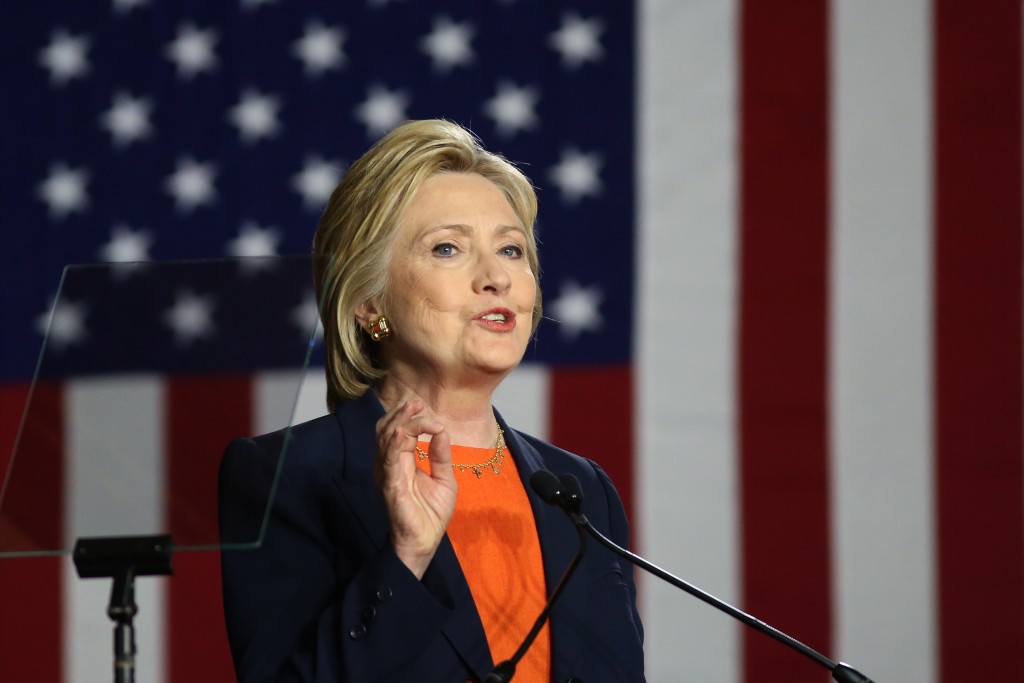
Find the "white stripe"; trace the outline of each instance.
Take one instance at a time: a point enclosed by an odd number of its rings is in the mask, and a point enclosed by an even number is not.
[[[254,431],[259,434],[283,429],[289,425],[304,422],[327,414],[326,401],[326,381],[322,367],[311,367],[303,374],[296,370],[268,371],[254,376]]]
[[[99,536],[153,534],[164,530],[163,489],[164,399],[160,380],[150,376],[80,379],[66,385],[66,452],[67,462],[65,527],[70,541],[83,536]],[[68,614],[63,642],[65,679],[68,683],[110,680],[112,676],[112,622],[105,616],[112,583],[108,579],[78,579],[69,561],[64,570]],[[135,622],[138,656],[138,683],[161,683],[165,669],[163,604],[166,578],[148,577],[137,580],[135,597],[140,610]]]
[[[736,164],[737,45],[735,1],[708,0],[680,3],[673,0],[650,0],[640,3],[639,22],[640,69],[638,322],[637,481],[640,513],[635,521],[644,553],[656,563],[731,602],[738,596],[738,521],[734,391],[737,173]],[[740,674],[738,630],[734,623],[687,595],[656,580],[641,578],[642,615],[645,621],[648,680],[737,681]]]
[[[549,399],[550,395],[549,376],[546,366],[538,364],[523,364],[518,367],[502,382],[494,396],[494,404],[508,424],[518,430],[546,440],[549,433]]]
[[[926,0],[837,0],[833,14],[833,169],[831,351],[831,384],[834,571],[837,606],[835,658],[847,660],[878,681],[936,680],[935,607],[931,387],[931,120],[930,3]]]
[[[320,367],[310,367],[305,372],[296,402],[293,417],[293,425],[302,422],[326,415],[328,411],[326,405],[327,383],[324,368]]]

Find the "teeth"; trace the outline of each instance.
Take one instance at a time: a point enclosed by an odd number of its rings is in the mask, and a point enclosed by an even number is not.
[[[502,314],[496,313],[490,313],[483,316],[483,320],[502,322],[506,321],[506,316]]]

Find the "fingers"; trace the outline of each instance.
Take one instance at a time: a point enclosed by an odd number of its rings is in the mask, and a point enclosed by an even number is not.
[[[436,551],[454,511],[457,488],[451,466],[450,439],[442,423],[428,414],[419,414],[427,408],[421,400],[410,400],[387,413],[377,424],[377,453],[375,473],[390,519],[391,541],[399,558],[417,577],[421,577]],[[416,454],[418,437],[423,434],[431,435],[430,474],[418,468]]]
[[[379,420],[377,426],[378,443],[381,444],[391,437],[394,432],[400,429],[407,436],[416,438],[421,434],[436,434],[444,428],[438,420],[419,414],[425,406],[421,400],[416,399],[403,403]]]
[[[381,475],[402,465],[403,455],[410,460],[409,465],[415,465],[412,459],[420,434],[428,434],[434,437],[445,429],[439,421],[426,415],[418,415],[426,407],[421,400],[410,400],[398,406],[377,422],[377,447],[378,453],[377,466]]]

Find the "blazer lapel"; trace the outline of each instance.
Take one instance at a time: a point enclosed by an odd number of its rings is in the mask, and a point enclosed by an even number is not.
[[[376,443],[375,424],[386,413],[371,389],[362,396],[339,407],[335,414],[341,428],[344,445],[344,455],[341,472],[333,478],[345,498],[352,512],[377,550],[381,549],[388,543],[389,525],[386,507],[375,482],[373,472]],[[481,678],[491,671],[493,663],[482,624],[467,582],[450,541],[446,533],[424,578],[424,582],[443,581],[453,597],[454,607],[452,616],[442,631],[459,655],[475,673],[477,678]]]
[[[373,470],[376,447],[375,424],[384,414],[383,408],[370,389],[356,400],[342,404],[334,413],[340,425],[343,442],[343,454],[341,470],[334,478],[336,485],[340,488],[351,511],[376,549],[380,550],[387,542],[389,531],[387,512],[374,480]]]

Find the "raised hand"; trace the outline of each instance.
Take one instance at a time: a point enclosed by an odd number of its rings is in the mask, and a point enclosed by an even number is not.
[[[422,577],[444,535],[455,508],[457,485],[451,465],[450,438],[441,422],[421,413],[426,406],[422,401],[415,399],[401,404],[381,418],[376,425],[377,445],[375,473],[386,504],[391,526],[391,539],[398,557],[418,578]],[[432,438],[429,452],[430,475],[416,466],[416,445],[420,434],[429,434]]]

